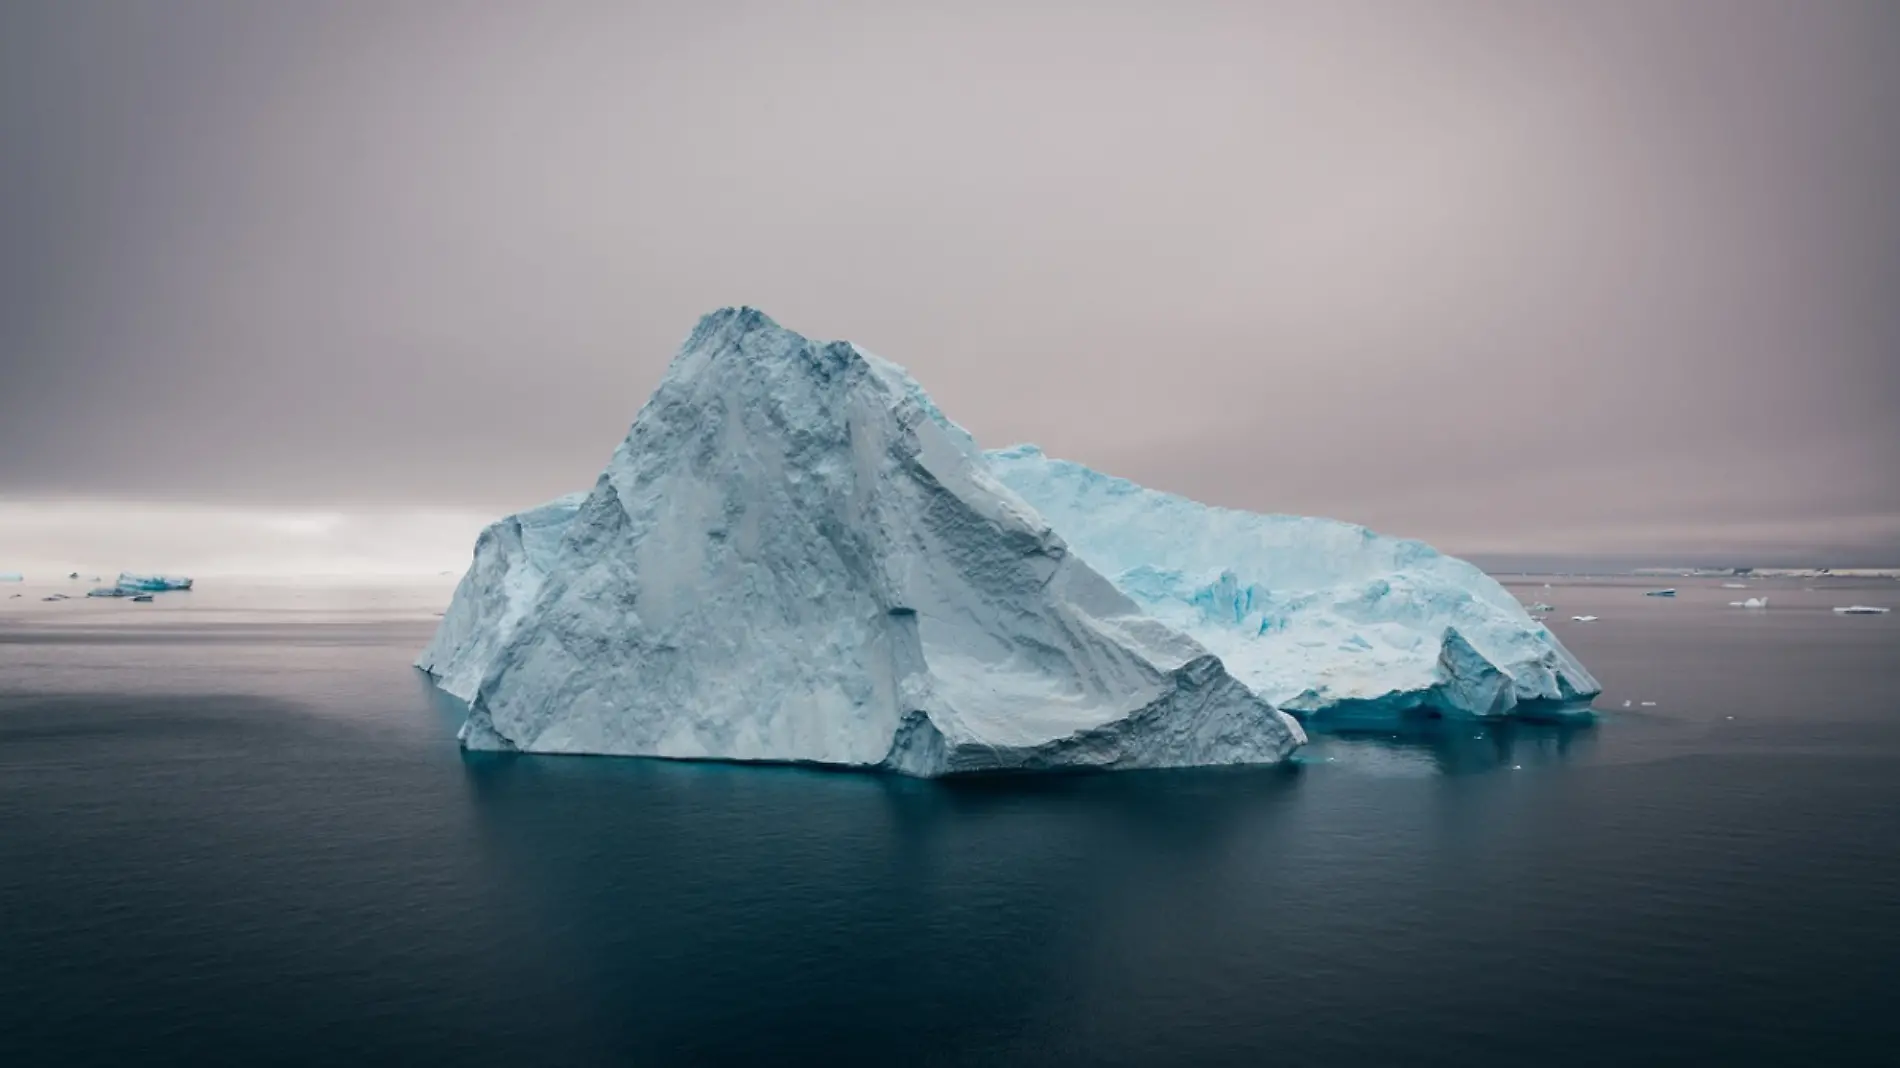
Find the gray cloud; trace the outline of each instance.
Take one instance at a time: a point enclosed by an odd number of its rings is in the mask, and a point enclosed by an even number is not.
[[[1120,4],[96,3],[43,1],[0,9],[0,496],[316,508],[508,509],[588,484],[700,312],[746,302],[813,336],[850,338],[903,363],[986,445],[1025,440],[1163,488],[1246,508],[1337,515],[1475,550],[1900,550],[1900,211],[1900,9],[1882,2]]]

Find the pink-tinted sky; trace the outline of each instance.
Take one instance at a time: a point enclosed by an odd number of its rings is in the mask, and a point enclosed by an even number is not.
[[[1349,518],[1467,552],[1610,552],[1900,558],[1900,5],[1885,2],[1317,3],[130,3],[28,0],[0,8],[0,519],[62,502],[60,515],[110,515],[117,502],[339,516],[401,508],[490,515],[588,485],[699,313],[749,303],[811,336],[849,338],[905,365],[987,446],[1034,439],[1056,454],[1220,504]]]

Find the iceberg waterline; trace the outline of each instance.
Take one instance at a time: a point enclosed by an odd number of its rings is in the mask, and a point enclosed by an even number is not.
[[[1008,769],[1159,767],[1279,762],[1305,740],[1299,723],[1274,705],[1274,694],[1307,716],[1352,700],[1384,710],[1498,717],[1537,701],[1574,702],[1595,692],[1595,682],[1491,580],[1459,561],[1422,594],[1413,564],[1442,558],[1425,547],[1318,520],[1274,522],[1285,540],[1206,541],[1194,561],[1144,555],[1143,544],[1108,538],[1087,495],[1057,495],[1030,467],[1056,464],[1027,449],[984,454],[901,369],[850,344],[810,342],[752,309],[727,309],[702,318],[592,489],[502,520],[486,530],[434,639],[416,663],[470,707],[460,739],[470,749],[799,762],[881,768],[921,776]],[[1384,578],[1366,574],[1354,607],[1319,597],[1280,599],[1287,565],[1317,575],[1340,550],[1338,529],[1397,551]],[[1304,634],[1308,607],[1360,628],[1333,635],[1337,661],[1374,652],[1363,686],[1310,653],[1291,660],[1265,613]],[[1537,632],[1505,638],[1494,618],[1457,608],[1463,599],[1506,602]],[[1354,569],[1386,559],[1359,549]]]

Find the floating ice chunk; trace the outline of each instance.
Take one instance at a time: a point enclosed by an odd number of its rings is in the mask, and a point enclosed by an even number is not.
[[[1726,589],[1745,589],[1750,587],[1745,583],[1724,583],[1720,585]]]
[[[1573,621],[1587,623],[1597,621],[1599,617],[1595,615],[1576,615],[1571,617]]]
[[[1677,594],[1676,588],[1666,588],[1657,590],[1647,591],[1644,596],[1655,597],[1667,597],[1674,598]]]
[[[23,574],[18,572],[0,572],[0,582],[5,582],[9,583],[16,582],[23,582],[24,578]]]
[[[1767,607],[1769,601],[1764,597],[1752,597],[1741,601],[1729,602],[1729,606],[1750,609],[1759,609]]]
[[[71,573],[67,576],[69,580],[76,580],[80,578],[80,573],[76,571]]]
[[[86,596],[94,598],[128,598],[139,594],[137,590],[114,585],[94,588],[88,591]]]
[[[1890,608],[1862,605],[1852,605],[1843,607],[1835,607],[1832,611],[1838,614],[1859,615],[1888,614]]]
[[[131,597],[130,600],[135,603],[150,603],[154,601],[154,594],[139,594]]]
[[[122,572],[117,579],[116,585],[121,588],[140,591],[156,592],[190,590],[194,584],[190,577],[157,575],[144,575],[127,572]]]
[[[1657,702],[1653,701],[1644,701],[1640,702],[1640,707],[1657,707]]]
[[[1555,609],[1554,605],[1540,601],[1528,606],[1528,611],[1533,612],[1549,612]]]
[[[847,343],[811,343],[751,309],[725,309],[700,321],[589,494],[490,527],[421,665],[471,705],[460,738],[469,749],[776,761],[884,768],[921,776],[1003,769],[1123,768],[1280,762],[1305,740],[1301,727],[1241,684],[1198,642],[1147,614],[1080,558],[1036,511],[1003,486],[974,444],[902,370]]]

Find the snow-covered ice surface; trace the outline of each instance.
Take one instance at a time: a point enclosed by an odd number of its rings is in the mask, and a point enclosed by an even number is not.
[[[1047,456],[1032,445],[989,452],[996,475],[1046,517],[1080,555],[1160,621],[1186,632],[1221,658],[1228,670],[1264,698],[1313,722],[1360,723],[1411,715],[1492,717],[1585,715],[1600,686],[1578,661],[1499,584],[1474,566],[1416,541],[1380,536],[1360,526],[1324,519],[1268,515],[1211,507]]]
[[[471,705],[462,740],[468,748],[876,766],[922,776],[1001,769],[1124,768],[1279,762],[1305,739],[1298,724],[1234,678],[1204,646],[1143,610],[1075,554],[1041,516],[995,478],[985,457],[902,370],[847,343],[808,342],[752,309],[725,309],[701,320],[590,493],[505,520],[488,529],[435,639],[418,663]]]

